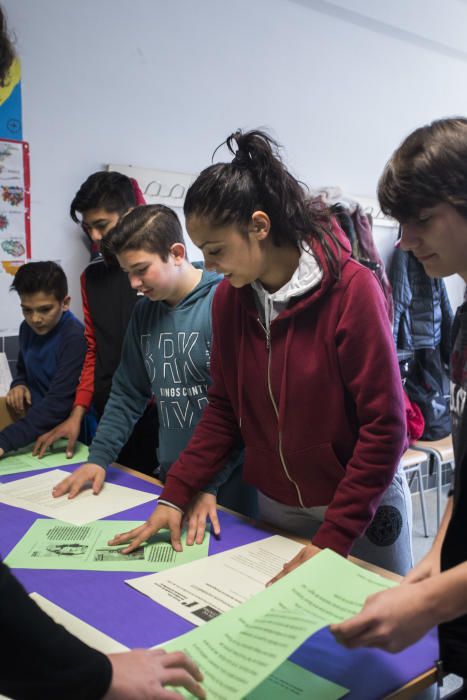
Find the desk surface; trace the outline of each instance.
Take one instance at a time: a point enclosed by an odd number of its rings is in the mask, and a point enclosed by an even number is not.
[[[191,624],[125,584],[123,580],[142,575],[138,573],[116,572],[38,570],[16,569],[15,573],[29,592],[36,591],[52,601],[128,647],[146,647],[162,643],[193,629]],[[290,658],[300,665],[350,689],[347,700],[373,700],[389,696],[402,700],[413,697],[434,681],[433,663],[438,657],[437,639],[434,631],[405,651],[395,655],[373,649],[347,650],[335,642],[328,629],[323,629],[308,639]],[[266,537],[271,533],[249,520],[226,511],[219,514],[223,535],[218,539],[211,537],[209,553],[213,554]],[[0,517],[3,525],[0,529],[0,555],[4,558],[39,516],[31,512],[0,504]],[[123,468],[110,468],[108,478],[111,482],[149,492],[161,491],[156,480]],[[145,520],[154,508],[154,501],[111,516],[110,520]],[[35,474],[31,472],[27,474],[5,476],[1,480],[5,482]],[[67,466],[63,469],[71,471],[77,466]]]

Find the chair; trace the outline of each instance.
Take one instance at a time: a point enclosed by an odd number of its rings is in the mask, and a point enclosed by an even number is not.
[[[416,441],[413,446],[417,449],[427,453],[431,459],[433,467],[429,473],[436,472],[437,494],[437,523],[439,528],[441,517],[442,480],[442,466],[449,463],[454,464],[454,452],[452,439],[452,435],[448,435],[447,437],[439,440],[431,441]]]
[[[418,476],[418,481],[421,509],[425,537],[428,537],[428,532],[427,523],[424,491],[422,473],[422,464],[428,464],[429,457],[426,452],[412,449],[408,449],[403,455],[401,459],[401,464],[404,470],[407,475],[411,474],[412,478],[408,480],[410,487],[414,478]]]

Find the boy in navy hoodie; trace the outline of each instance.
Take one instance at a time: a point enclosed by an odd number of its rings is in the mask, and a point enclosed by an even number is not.
[[[68,492],[72,498],[90,480],[95,494],[101,490],[107,465],[115,459],[152,394],[156,397],[159,422],[159,476],[164,481],[171,465],[188,443],[208,401],[207,392],[211,381],[209,371],[211,340],[211,304],[218,284],[222,277],[187,261],[181,226],[175,213],[164,205],[139,206],[123,217],[118,224],[105,238],[104,249],[117,257],[121,267],[128,275],[131,287],[146,298],[136,304],[125,337],[120,365],[113,377],[111,392],[89,453],[89,461],[54,488],[54,496]],[[229,481],[219,494],[219,502],[234,509],[251,512],[253,494],[241,481],[242,451],[233,452],[229,463],[198,499],[197,511],[204,520],[209,515],[216,529],[216,494],[219,487]],[[193,539],[197,526],[193,522],[188,541]]]
[[[0,457],[9,452],[28,445],[44,432],[53,428],[67,416],[72,406],[86,351],[86,344],[83,325],[69,310],[70,299],[66,277],[61,267],[52,261],[28,263],[19,268],[11,288],[19,294],[22,311],[25,319],[20,326],[19,341],[19,351],[16,376],[6,397],[2,399],[4,412],[10,416],[11,424],[3,427],[0,433]]]

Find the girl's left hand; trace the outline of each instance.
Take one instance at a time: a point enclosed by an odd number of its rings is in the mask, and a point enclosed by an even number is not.
[[[303,563],[314,556],[322,550],[311,543],[309,543],[291,560],[284,565],[281,572],[269,581],[266,585],[267,587],[282,578]]]
[[[206,526],[206,521],[208,516],[211,522],[214,534],[218,536],[221,530],[217,514],[217,500],[215,495],[208,493],[200,492],[193,500],[190,504],[186,512],[185,518],[187,523],[187,530],[186,541],[187,545],[200,544],[203,542]]]

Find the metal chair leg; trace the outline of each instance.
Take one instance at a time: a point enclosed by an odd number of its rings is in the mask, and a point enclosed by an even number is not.
[[[418,477],[421,508],[423,524],[425,537],[428,537],[427,519],[426,514],[425,499],[423,483],[422,478],[422,474],[421,465],[417,465],[419,466],[414,470]]]
[[[434,466],[436,473],[436,479],[437,501],[437,529],[439,529],[441,518],[441,514],[442,505],[441,507],[442,493],[442,465],[441,458],[439,454],[433,451],[432,455]]]

